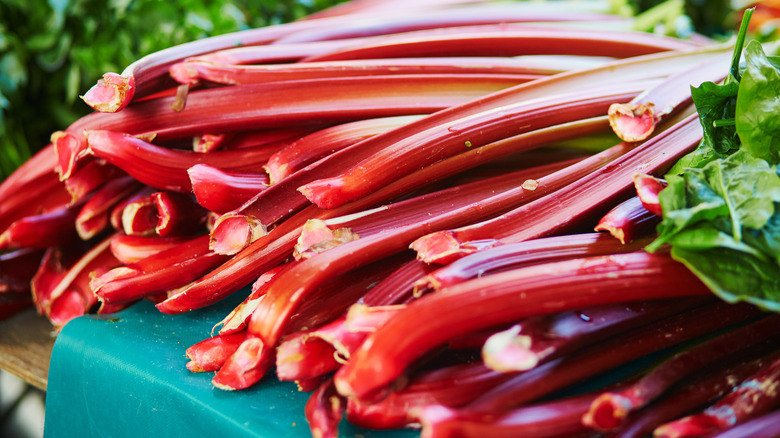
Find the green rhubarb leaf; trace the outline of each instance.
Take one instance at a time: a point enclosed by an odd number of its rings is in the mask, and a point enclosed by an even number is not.
[[[695,150],[685,155],[676,162],[668,172],[668,174],[675,175],[679,175],[683,173],[686,168],[702,168],[707,164],[717,159],[726,157],[727,156],[718,152],[712,147],[710,142],[702,140]]]
[[[751,303],[769,311],[780,312],[780,267],[775,260],[765,260],[728,248],[719,248],[701,251],[689,250],[683,248],[673,247],[671,253],[672,257],[684,264],[718,296],[725,301],[733,303],[742,301]]]
[[[735,107],[739,88],[739,84],[732,75],[722,84],[717,84],[710,82],[704,82],[698,87],[691,87],[691,94],[698,113],[703,130],[703,143],[718,154],[726,154],[739,148],[739,139],[737,135],[735,126],[731,123],[735,116]]]
[[[719,248],[725,248],[752,256],[762,260],[768,260],[769,257],[757,249],[743,242],[737,241],[729,234],[720,229],[715,224],[708,222],[704,222],[683,230],[675,235],[669,242],[674,248],[683,249],[691,251],[701,251]]]
[[[780,267],[780,203],[776,203],[774,214],[761,229],[755,230],[747,230],[744,236],[744,242],[753,247],[774,258]]]
[[[647,247],[647,251],[656,251],[662,245],[671,241],[674,236],[686,229],[700,223],[710,221],[722,216],[728,216],[728,207],[723,199],[707,184],[703,170],[699,169],[689,169],[682,175],[667,175],[668,186],[659,193],[659,199],[663,212],[663,220],[658,226],[658,238]]]
[[[741,240],[742,228],[761,229],[775,213],[774,203],[780,201],[780,178],[774,168],[765,161],[754,157],[746,151],[739,151],[725,159],[714,161],[704,167],[703,171],[706,181],[716,194],[723,199],[728,208],[733,228],[732,234],[737,241]]]
[[[776,115],[780,114],[780,73],[764,54],[761,44],[756,41],[751,41],[745,49],[746,68],[743,73],[736,102],[735,127],[743,148],[755,156],[773,163],[780,161],[780,143],[776,140],[780,133],[780,118]]]

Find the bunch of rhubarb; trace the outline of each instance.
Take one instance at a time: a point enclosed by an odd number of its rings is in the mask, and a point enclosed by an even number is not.
[[[108,73],[82,98],[97,111],[52,135],[49,145],[0,185],[0,317],[34,304],[58,328],[80,314],[117,312],[139,300],[151,300],[162,313],[179,314],[211,305],[232,294],[242,294],[243,301],[215,327],[215,334],[186,350],[189,371],[213,374],[213,385],[226,390],[246,389],[272,374],[312,394],[305,409],[313,436],[336,436],[341,419],[369,428],[418,427],[424,436],[635,436],[703,431],[708,434],[743,423],[776,421],[777,395],[780,320],[750,303],[777,296],[777,205],[780,201],[775,164],[759,164],[739,152],[690,176],[673,176],[694,159],[703,164],[731,138],[727,112],[737,108],[736,133],[751,131],[739,124],[754,120],[735,91],[761,82],[752,71],[776,69],[753,55],[761,49],[750,43],[747,73],[739,67],[746,26],[733,47],[698,37],[684,40],[630,30],[631,21],[611,15],[597,2],[535,2],[354,0],[302,20],[188,43],[143,57],[120,74]],[[757,273],[760,278],[743,286],[766,292],[746,303],[722,302],[712,292],[714,282],[677,260],[703,247],[683,227],[693,225],[707,240],[747,254]],[[689,190],[688,201],[711,199],[692,182],[724,182],[725,170],[738,169],[727,185],[734,186],[748,164],[762,171],[749,190],[730,190],[722,203],[699,208],[669,197]],[[728,209],[732,201],[762,209],[755,215]],[[729,299],[728,283],[720,280],[715,292]],[[730,241],[716,232],[733,230]],[[775,125],[760,121],[764,133]],[[778,158],[770,141],[768,156]]]

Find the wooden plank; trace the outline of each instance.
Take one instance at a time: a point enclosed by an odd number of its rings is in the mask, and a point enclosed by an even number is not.
[[[52,325],[43,317],[37,314],[34,309],[30,308],[0,323],[0,368],[45,391],[47,386],[49,363],[55,338]]]

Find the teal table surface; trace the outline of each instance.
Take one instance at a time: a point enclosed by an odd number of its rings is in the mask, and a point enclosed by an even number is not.
[[[293,382],[280,382],[272,375],[251,389],[231,392],[214,388],[211,383],[212,373],[192,373],[186,369],[185,349],[211,335],[212,328],[237,304],[229,301],[215,307],[182,315],[164,315],[157,311],[150,302],[142,302],[116,315],[80,317],[67,324],[56,340],[49,368],[44,438],[87,437],[126,437],[153,436],[157,438],[213,436],[232,437],[311,437],[303,408],[310,394],[299,392]],[[416,437],[420,434],[412,430],[372,431],[358,428],[343,421],[340,430],[340,437]]]

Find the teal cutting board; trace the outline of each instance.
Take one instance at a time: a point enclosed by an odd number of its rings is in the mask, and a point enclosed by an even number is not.
[[[229,392],[213,388],[211,381],[212,373],[191,373],[185,367],[187,360],[184,354],[187,347],[209,336],[212,329],[236,304],[234,299],[213,308],[180,315],[164,315],[157,311],[150,302],[142,302],[116,315],[80,317],[68,323],[59,335],[55,344],[49,370],[44,438],[87,437],[126,437],[153,436],[157,438],[170,437],[259,437],[266,438],[311,436],[304,414],[308,393],[299,392],[293,382],[279,382],[272,376],[249,390]],[[373,431],[357,428],[344,421],[341,426],[340,437],[418,437],[419,433],[411,430]]]

